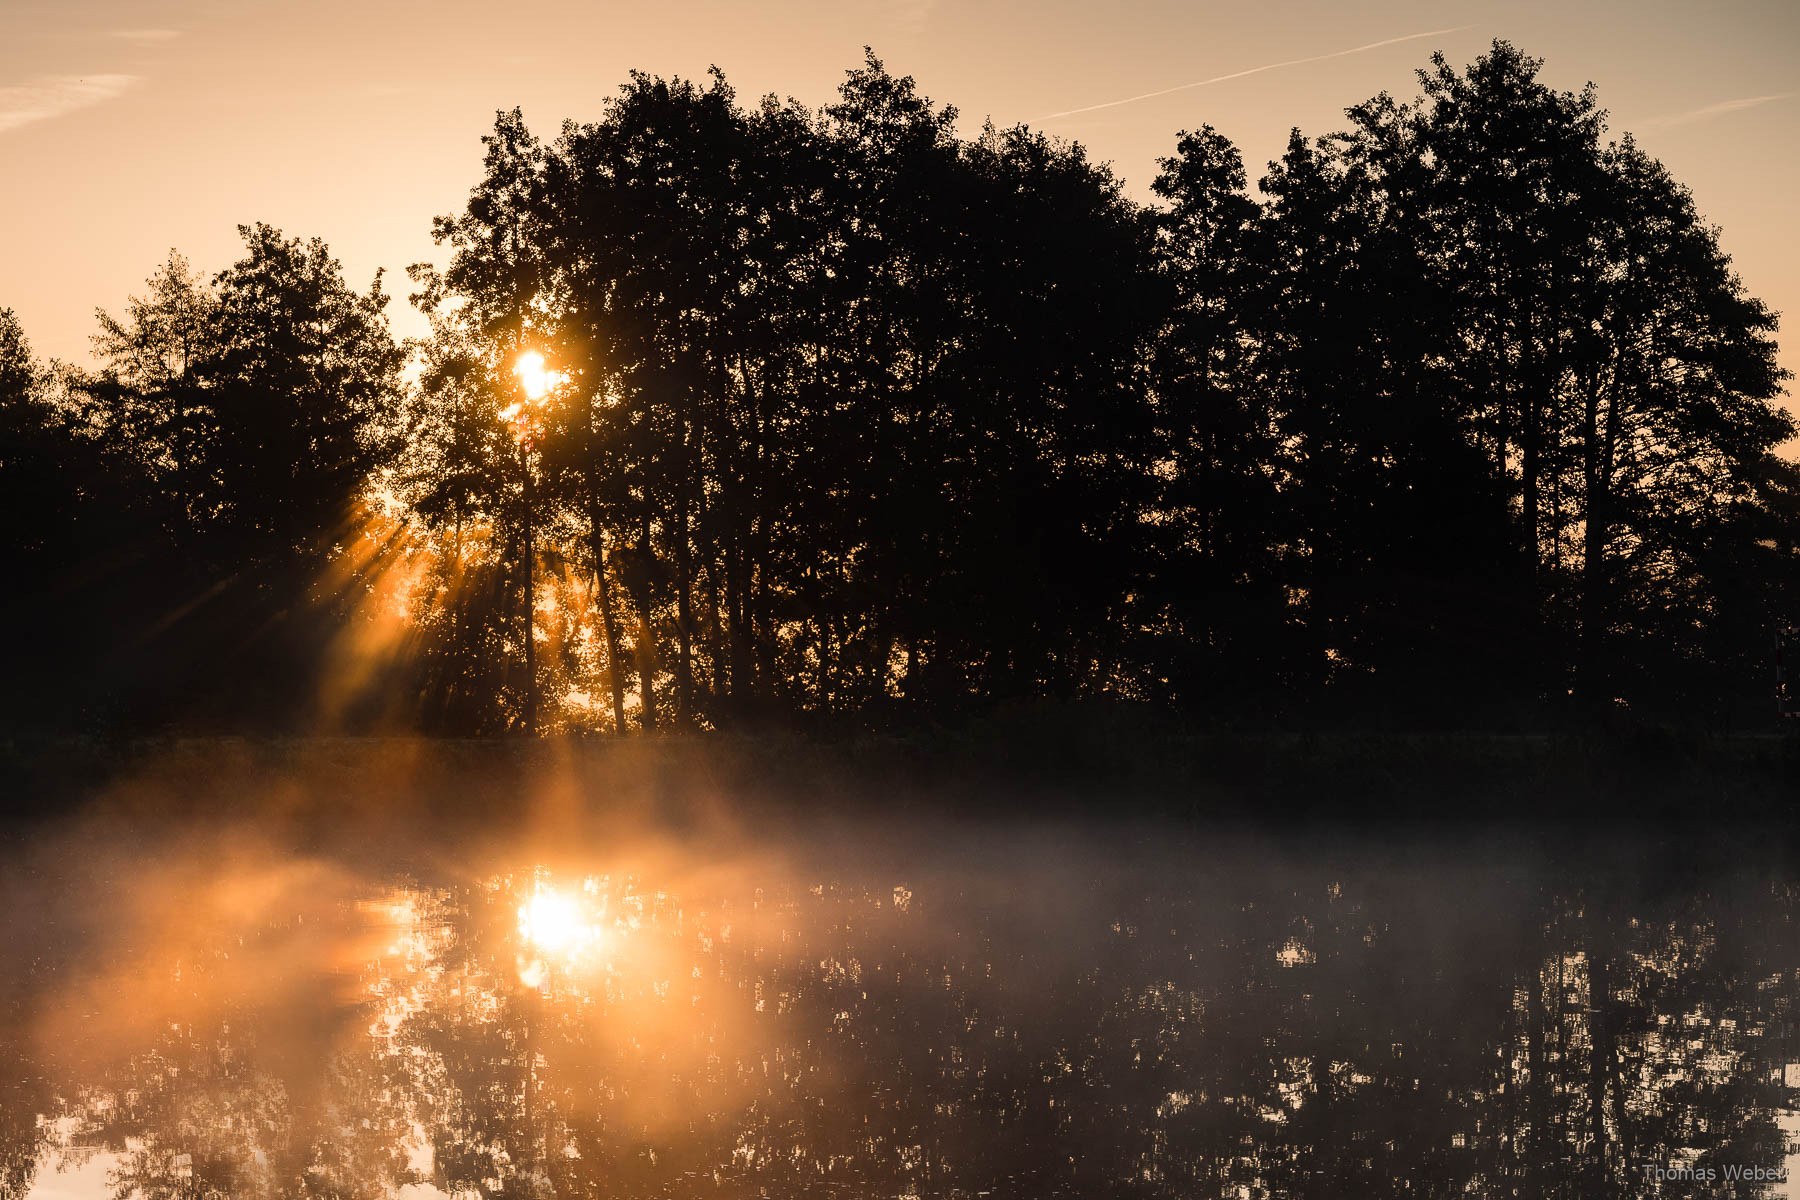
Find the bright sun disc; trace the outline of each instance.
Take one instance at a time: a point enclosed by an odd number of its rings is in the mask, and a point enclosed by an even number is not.
[[[543,949],[554,951],[572,947],[581,932],[579,914],[573,901],[549,891],[537,892],[520,910],[520,933],[526,940]]]
[[[533,401],[542,400],[556,380],[554,374],[547,370],[543,356],[536,351],[527,351],[519,355],[513,368],[526,394]]]

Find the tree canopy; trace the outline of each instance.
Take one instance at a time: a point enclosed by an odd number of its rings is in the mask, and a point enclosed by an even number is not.
[[[202,642],[270,648],[288,667],[246,682],[238,652],[183,672],[187,692],[222,697],[278,678],[364,723],[444,730],[721,728],[769,720],[855,726],[944,721],[1022,701],[1129,701],[1224,721],[1540,724],[1620,709],[1736,721],[1767,714],[1767,649],[1796,577],[1795,482],[1772,313],[1746,293],[1689,192],[1625,135],[1611,140],[1596,94],[1549,88],[1536,61],[1500,41],[1466,70],[1435,57],[1406,102],[1384,94],[1348,110],[1342,131],[1292,139],[1254,188],[1237,149],[1212,127],[1179,133],[1142,203],[1080,146],[1022,127],[958,134],[958,116],[870,55],[821,111],[771,97],[745,105],[717,70],[705,82],[632,75],[597,119],[539,138],[516,110],[499,114],[468,203],[435,223],[447,264],[411,270],[433,333],[404,353],[387,333],[382,287],[353,291],[323,244],[248,226],[245,258],[208,280],[175,253],[117,318],[101,313],[96,372],[35,362],[10,314],[0,317],[4,487],[43,519],[14,520],[5,544],[15,575],[69,582],[14,601],[18,618],[50,622],[37,686],[76,706],[167,691],[141,667]],[[339,678],[302,680],[293,645]],[[272,635],[255,615],[307,612]]]

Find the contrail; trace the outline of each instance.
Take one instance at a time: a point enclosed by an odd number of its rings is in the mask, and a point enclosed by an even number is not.
[[[1278,62],[1112,101],[1049,114],[1043,119],[1048,120],[1109,108],[1283,68],[1352,55],[1395,44],[1452,33],[1469,27],[1467,25],[1417,33],[1370,43],[1339,51]]]
[[[0,134],[36,121],[49,119],[119,97],[139,81],[137,76],[122,74],[97,74],[88,77],[65,76],[44,77],[25,85],[0,86]]]
[[[1681,125],[1751,108],[1794,97],[1795,91],[1776,94],[1735,99],[1680,113],[1650,119],[1641,123],[1647,127],[1655,127]]]

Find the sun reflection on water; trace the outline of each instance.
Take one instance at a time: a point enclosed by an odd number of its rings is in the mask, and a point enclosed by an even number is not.
[[[520,935],[539,949],[555,952],[573,948],[579,943],[584,930],[577,907],[569,898],[548,890],[540,890],[519,909]]]
[[[611,1193],[670,1197],[1052,1195],[1206,1196],[1224,1175],[1268,1195],[1319,1194],[1315,1174],[1380,1132],[1384,1169],[1418,1171],[1441,1192],[1482,1190],[1475,1154],[1499,1155],[1509,1111],[1489,1088],[1518,1082],[1495,1050],[1541,1006],[1551,1041],[1587,1046],[1592,945],[1612,937],[1609,1000],[1679,1024],[1614,1035],[1666,1073],[1614,1081],[1634,1122],[1742,1119],[1727,1103],[1696,1098],[1687,1080],[1704,1077],[1719,1098],[1775,1072],[1788,1113],[1800,1070],[1774,1035],[1793,971],[1790,952],[1766,952],[1739,993],[1711,966],[1734,935],[1741,955],[1768,943],[1767,924],[1630,923],[1572,929],[1573,952],[1544,957],[1538,934],[1493,973],[1495,931],[1542,919],[1536,891],[1497,891],[1450,927],[1406,925],[1419,894],[1385,905],[1366,883],[1195,885],[1187,868],[1054,889],[990,888],[979,875],[796,874],[793,869],[646,871],[613,858],[573,867],[566,855],[553,866],[519,862],[432,878],[347,878],[324,903],[314,872],[249,916],[221,905],[206,937],[180,941],[181,978],[111,1064],[24,1098],[41,1124],[26,1147],[49,1185],[95,1182],[88,1160],[104,1161],[105,1189],[30,1196],[273,1196],[301,1177],[309,1193],[423,1198]],[[1585,1101],[1592,1079],[1586,1054],[1552,1083]],[[1473,1011],[1496,1033],[1446,1042],[1441,1030]],[[1773,905],[1750,916],[1787,927],[1787,910]],[[1080,1175],[1053,1151],[1081,1146]]]
[[[539,875],[530,893],[517,907],[518,934],[528,953],[520,955],[520,981],[528,987],[537,988],[547,983],[550,966],[570,969],[582,964],[598,965],[606,961],[613,945],[613,930],[607,914],[607,898],[594,879],[587,880],[577,892],[562,891]]]

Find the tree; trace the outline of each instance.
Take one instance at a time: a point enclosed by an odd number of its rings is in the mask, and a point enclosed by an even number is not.
[[[1286,486],[1294,466],[1282,440],[1284,416],[1263,374],[1281,341],[1270,325],[1276,292],[1270,266],[1275,239],[1258,202],[1250,196],[1241,157],[1230,141],[1209,126],[1179,135],[1175,153],[1163,159],[1151,190],[1167,205],[1159,220],[1159,264],[1174,294],[1153,350],[1154,400],[1163,456],[1151,470],[1157,486],[1153,522],[1157,531],[1153,657],[1168,677],[1171,696],[1183,705],[1224,713],[1253,706],[1300,665],[1289,660],[1298,606],[1289,602],[1286,584],[1296,569],[1299,531]]]
[[[391,448],[383,440],[398,390],[401,353],[387,332],[379,283],[365,297],[350,290],[322,242],[290,240],[262,225],[243,228],[247,256],[206,283],[177,252],[150,278],[148,299],[132,298],[122,319],[100,312],[95,345],[104,366],[91,376],[71,372],[52,406],[68,452],[64,470],[81,533],[68,541],[88,578],[78,611],[85,632],[73,641],[95,653],[95,669],[70,672],[66,685],[98,694],[111,690],[126,710],[236,721],[283,716],[304,708],[317,681],[317,657],[368,580],[332,565],[358,524],[358,495]]]
[[[0,308],[0,410],[10,414],[34,401],[38,372],[27,340],[13,310]]]
[[[1622,689],[1645,701],[1656,693],[1716,694],[1726,681],[1675,677],[1673,664],[1744,656],[1743,646],[1766,644],[1768,627],[1780,621],[1779,598],[1721,608],[1729,592],[1742,593],[1743,565],[1762,559],[1749,578],[1779,579],[1787,573],[1755,543],[1780,537],[1794,471],[1774,451],[1796,433],[1793,419],[1774,405],[1786,376],[1775,363],[1775,314],[1744,292],[1713,230],[1700,220],[1689,194],[1628,138],[1609,148],[1602,160],[1607,189],[1596,216],[1594,290],[1579,330],[1566,388],[1572,397],[1562,429],[1570,537],[1556,539],[1566,571],[1576,582],[1572,617],[1580,636],[1576,683],[1590,702],[1606,703]]]
[[[226,500],[213,456],[218,434],[209,374],[219,351],[218,300],[214,290],[173,248],[164,264],[147,279],[147,297],[129,297],[123,319],[96,309],[100,332],[92,337],[93,350],[104,366],[83,387],[95,410],[91,419],[109,445],[139,463],[165,511],[170,536],[189,549],[210,526]]]
[[[527,408],[515,371],[525,351],[555,350],[542,255],[545,238],[541,226],[544,150],[516,110],[499,114],[486,143],[485,173],[463,214],[437,218],[434,235],[454,251],[442,277],[426,267],[413,268],[424,289],[413,299],[433,317],[433,338],[425,348],[429,370],[412,421],[436,429],[411,459],[411,487],[424,501],[423,515],[440,538],[449,530],[452,578],[482,581],[479,587],[460,586],[450,597],[449,619],[455,658],[449,665],[454,677],[507,679],[507,686],[486,693],[506,727],[532,727],[544,681],[536,651],[540,548],[534,529],[544,502],[532,489],[542,451],[543,427],[554,415]],[[478,543],[463,538],[469,520],[478,521],[485,532]],[[517,622],[506,619],[509,596]]]
[[[1565,398],[1557,387],[1578,331],[1582,292],[1591,276],[1589,250],[1600,185],[1599,140],[1605,120],[1591,85],[1580,93],[1557,92],[1537,79],[1543,63],[1498,40],[1488,53],[1460,74],[1439,54],[1419,77],[1422,88],[1415,155],[1431,160],[1423,203],[1450,301],[1457,309],[1464,352],[1455,355],[1461,380],[1476,395],[1478,428],[1491,442],[1496,472],[1514,485],[1522,545],[1521,564],[1533,606],[1542,606],[1555,582],[1556,433]]]
[[[55,411],[47,399],[48,372],[35,359],[18,319],[11,309],[0,309],[0,489],[0,501],[9,517],[4,526],[0,548],[7,575],[16,580],[47,572],[51,564],[65,561],[71,504],[76,499],[64,470],[65,442]]]
[[[340,267],[321,240],[287,239],[269,225],[240,226],[248,254],[217,276],[217,349],[204,368],[217,423],[213,469],[228,496],[217,515],[219,533],[231,539],[242,559],[278,562],[290,555],[319,556],[344,536],[358,491],[389,452],[382,435],[392,424],[402,353],[388,332],[379,273],[365,296],[345,285]]]
[[[408,694],[416,699],[411,718],[430,729],[470,733],[494,732],[508,727],[522,702],[511,666],[517,635],[516,605],[507,602],[516,591],[519,543],[517,449],[500,414],[506,403],[479,347],[455,315],[442,307],[440,280],[426,267],[412,268],[423,289],[412,298],[431,316],[433,335],[417,347],[421,369],[417,383],[405,396],[398,425],[402,448],[393,468],[394,488],[424,532],[414,551],[425,563],[410,603],[417,643],[410,662]]]
[[[22,635],[15,640],[12,660],[17,685],[7,691],[8,716],[21,723],[106,722],[114,715],[116,690],[124,678],[119,655],[138,631],[130,607],[160,602],[167,577],[157,568],[166,539],[166,508],[142,469],[112,437],[81,375],[63,364],[36,362],[13,312],[0,309],[0,503],[9,516],[0,535],[0,573],[13,582],[0,599],[7,620]]]
[[[1467,393],[1456,378],[1457,343],[1417,200],[1426,180],[1409,112],[1383,98],[1351,111],[1351,131],[1311,144],[1295,132],[1287,153],[1263,182],[1275,262],[1265,367],[1284,447],[1294,458],[1285,490],[1304,520],[1297,578],[1309,644],[1325,683],[1337,685],[1333,707],[1355,703],[1371,716],[1391,707],[1410,722],[1475,686],[1490,691],[1503,677],[1498,666],[1527,624],[1507,618],[1504,563],[1511,544],[1504,499],[1490,466],[1476,452]]]
[[[412,656],[384,709],[458,732],[539,728],[563,728],[695,729],[772,720],[871,725],[955,719],[1022,702],[1154,703],[1215,719],[1539,722],[1666,698],[1723,715],[1749,682],[1800,568],[1800,476],[1774,452],[1795,427],[1779,410],[1773,315],[1745,293],[1687,193],[1628,138],[1609,144],[1595,93],[1548,87],[1538,61],[1499,41],[1465,70],[1435,57],[1411,102],[1379,94],[1323,138],[1295,134],[1253,195],[1238,150],[1209,126],[1179,135],[1142,205],[1081,147],[1020,126],[959,137],[956,114],[868,52],[821,111],[770,98],[746,107],[718,70],[699,82],[633,73],[597,118],[540,141],[516,109],[498,114],[468,203],[433,226],[451,261],[413,272],[432,331],[405,386],[380,284],[352,290],[324,244],[245,226],[245,257],[208,280],[174,253],[116,318],[101,313],[96,373],[34,363],[11,317],[0,320],[0,467],[10,496],[55,498],[9,531],[8,562],[83,591],[78,605],[36,596],[17,610],[151,710],[275,711],[382,580],[405,591]]]

